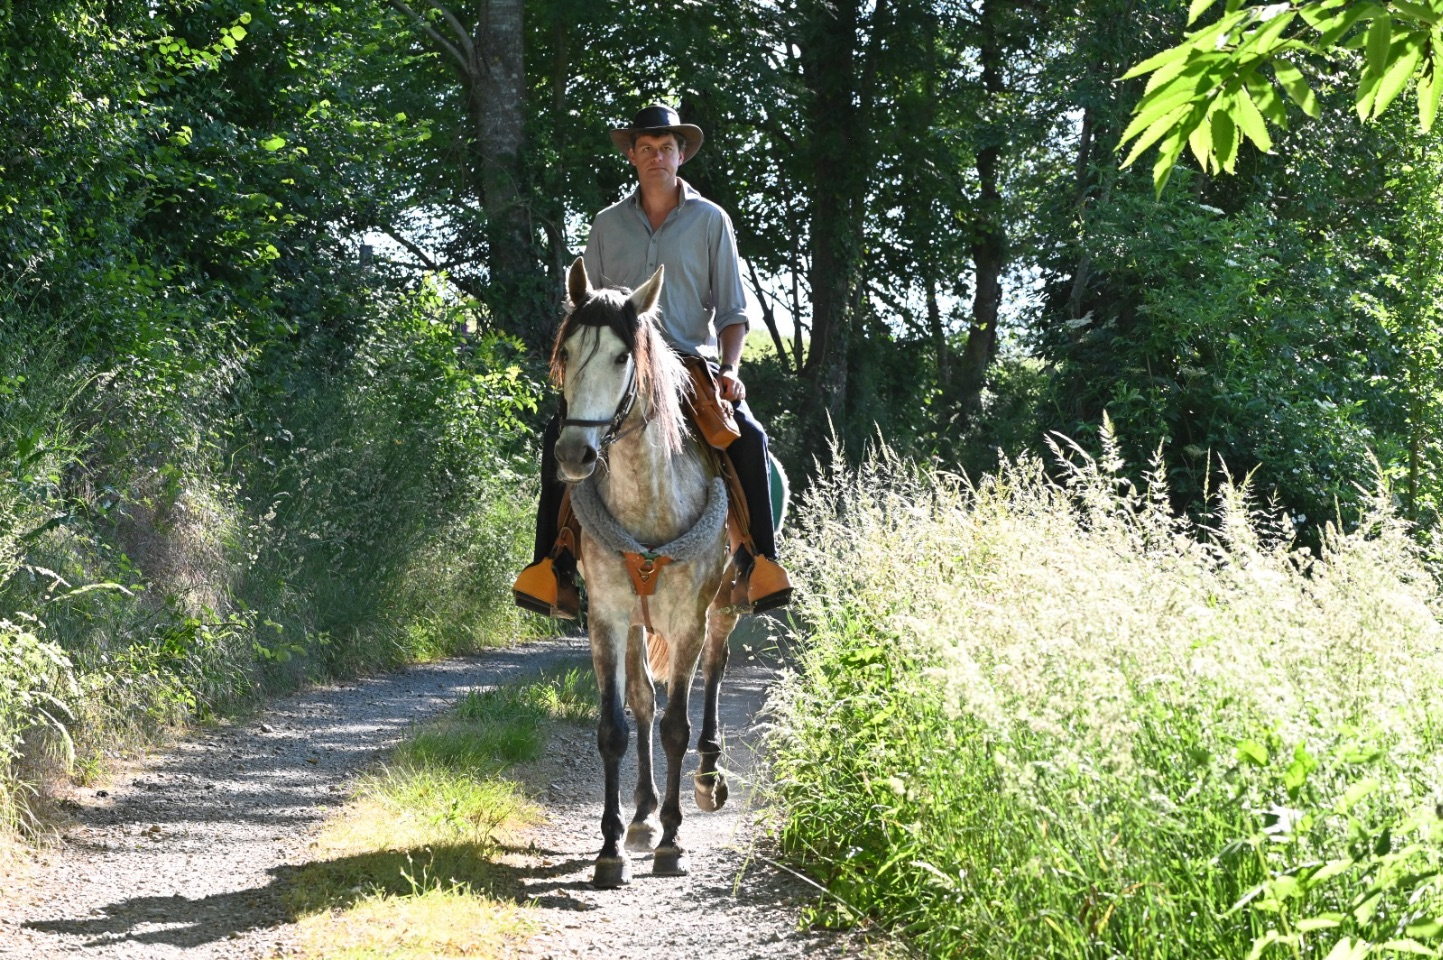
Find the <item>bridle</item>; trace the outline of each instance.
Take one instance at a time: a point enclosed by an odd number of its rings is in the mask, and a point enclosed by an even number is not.
[[[629,430],[622,431],[621,426],[630,414],[637,398],[638,386],[637,365],[633,362],[628,385],[612,418],[608,420],[594,420],[567,418],[561,419],[561,427],[608,427],[607,431],[598,443],[598,448],[604,450],[615,442],[635,431],[645,429],[651,421],[651,414],[647,415],[640,423]]]

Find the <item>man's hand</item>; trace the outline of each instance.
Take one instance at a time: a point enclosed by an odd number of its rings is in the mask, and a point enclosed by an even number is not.
[[[741,403],[745,398],[745,387],[735,371],[724,370],[718,374],[717,379],[721,398],[735,404]]]

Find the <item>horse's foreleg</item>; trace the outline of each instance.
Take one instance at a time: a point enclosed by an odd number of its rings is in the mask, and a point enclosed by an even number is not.
[[[690,738],[690,725],[688,713],[689,691],[694,667],[683,668],[684,657],[674,657],[672,676],[668,684],[667,704],[660,724],[661,742],[667,758],[666,788],[660,816],[664,834],[654,853],[653,874],[664,876],[684,876],[689,870],[686,854],[677,836],[682,819],[679,796],[681,773]],[[694,652],[689,659],[695,664]]]
[[[626,662],[626,681],[627,699],[635,719],[637,728],[638,776],[634,797],[636,806],[635,814],[626,834],[625,849],[635,852],[650,852],[657,844],[662,829],[656,812],[660,804],[653,771],[653,723],[655,708],[655,688],[648,661],[646,646],[646,635],[641,627],[633,626],[628,635]]]
[[[708,613],[707,632],[702,664],[704,687],[703,721],[697,747],[700,758],[700,768],[694,778],[694,794],[697,805],[701,810],[711,812],[720,809],[728,798],[727,782],[717,764],[721,751],[718,710],[721,683],[729,657],[729,637],[738,619],[735,613],[724,613],[719,604],[714,604]]]
[[[602,823],[603,846],[596,860],[593,881],[594,886],[605,889],[617,887],[630,882],[630,862],[620,849],[623,827],[620,811],[620,763],[627,747],[629,732],[625,718],[622,696],[625,680],[620,644],[616,643],[604,627],[593,627],[592,646],[594,668],[600,690],[600,703],[598,729],[598,746],[603,762],[605,790]]]

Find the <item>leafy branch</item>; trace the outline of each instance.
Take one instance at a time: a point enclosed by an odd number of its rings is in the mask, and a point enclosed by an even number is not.
[[[1121,79],[1150,77],[1117,149],[1132,145],[1122,165],[1127,168],[1152,146],[1159,148],[1152,175],[1159,194],[1185,149],[1190,149],[1203,170],[1234,173],[1239,148],[1245,140],[1266,153],[1274,148],[1268,125],[1287,128],[1286,97],[1311,118],[1320,115],[1320,105],[1304,73],[1305,65],[1347,49],[1362,53],[1355,108],[1364,121],[1380,116],[1412,80],[1416,78],[1419,124],[1425,132],[1432,128],[1443,91],[1443,1],[1304,0],[1243,7],[1243,0],[1226,0],[1223,16],[1210,25],[1191,30],[1182,42],[1134,66]],[[1192,0],[1188,22],[1191,27],[1217,0]]]

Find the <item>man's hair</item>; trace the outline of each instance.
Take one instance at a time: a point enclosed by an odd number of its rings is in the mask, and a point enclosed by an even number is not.
[[[658,135],[669,135],[675,138],[677,143],[679,152],[685,153],[686,149],[686,139],[681,133],[674,131],[665,131],[665,134],[655,134]],[[645,133],[645,131],[633,130],[630,135],[631,145],[634,150],[637,140],[640,135],[654,135]]]

